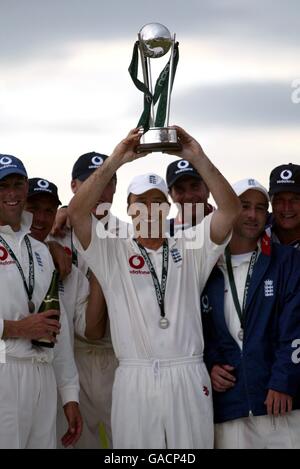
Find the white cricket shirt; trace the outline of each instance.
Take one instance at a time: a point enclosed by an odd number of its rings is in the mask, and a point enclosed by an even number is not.
[[[131,358],[145,359],[154,358],[171,358],[203,355],[203,339],[200,306],[200,295],[211,271],[228,242],[228,238],[221,246],[213,243],[210,238],[210,223],[213,215],[209,215],[194,229],[203,244],[197,249],[188,249],[186,239],[169,238],[169,264],[165,298],[165,315],[171,323],[166,330],[159,327],[160,312],[151,275],[133,238],[125,239],[100,238],[101,228],[95,218],[92,222],[92,239],[89,247],[85,252],[74,235],[74,241],[78,250],[82,255],[96,276],[103,289],[108,308],[113,346],[118,359]],[[161,269],[161,250],[149,252],[151,259],[156,267]],[[157,277],[161,280],[160,271]]]
[[[102,349],[112,348],[109,323],[108,322],[104,338],[92,341],[85,338],[85,333],[86,323],[85,314],[89,291],[89,283],[86,277],[89,268],[88,264],[82,255],[78,251],[77,255],[78,267],[73,266],[71,274],[63,281],[63,291],[61,295],[62,304],[67,313],[70,328],[71,338],[74,334],[74,329],[77,336],[75,340],[76,344],[76,348],[85,348],[89,345]],[[130,225],[119,219],[110,213],[108,217],[101,218],[101,223],[108,223],[108,231],[117,236],[128,237],[128,233],[132,231]],[[72,232],[69,228],[64,238],[51,236],[47,239],[58,242],[65,248],[69,255],[72,255]],[[93,215],[93,219],[97,222],[97,220]]]
[[[222,270],[224,277],[224,314],[227,327],[230,333],[242,351],[243,345],[243,341],[238,336],[241,326],[240,320],[237,313],[233,299],[230,286],[225,257],[223,255],[218,262],[218,267]],[[231,255],[231,259],[233,274],[237,291],[239,302],[242,310],[244,296],[245,286],[249,265],[253,251],[252,252],[236,255]],[[259,242],[258,249],[258,253],[261,251]]]
[[[78,377],[71,346],[66,315],[61,310],[61,328],[57,343],[53,349],[49,349],[41,347],[34,347],[29,339],[4,339],[5,349],[5,356],[18,359],[33,358],[53,364],[58,387],[64,404],[69,401],[78,401],[79,391]],[[0,327],[0,339],[3,334],[4,320],[21,320],[30,314],[28,310],[28,299],[20,272],[7,250],[0,244],[0,286],[1,292]],[[54,267],[51,256],[46,245],[30,237],[34,263],[35,280],[32,300],[35,305],[35,310],[38,310],[47,293],[52,277]],[[24,211],[22,215],[20,232],[14,232],[10,226],[0,226],[0,233],[17,257],[21,265],[28,285],[29,267],[29,260],[27,248],[24,239],[25,235],[30,233],[32,214]]]
[[[71,272],[60,284],[59,296],[61,308],[65,313],[67,317],[71,338],[72,348],[74,344],[74,332],[80,336],[85,337],[86,320],[85,315],[89,294],[89,282],[86,276],[73,264]]]
[[[3,320],[19,320],[24,318],[29,315],[28,304],[28,298],[26,293],[21,275],[14,261],[4,246],[0,243],[0,285],[1,295],[0,330],[0,337],[3,337]],[[50,254],[46,245],[30,237],[33,255],[35,276],[34,277],[35,282],[32,300],[35,305],[35,311],[39,311],[38,310],[47,293],[51,280],[54,267]],[[30,234],[32,215],[27,212],[23,212],[21,223],[21,228],[19,232],[14,232],[10,226],[0,226],[0,233],[15,254],[23,270],[28,285],[29,274],[29,259],[26,244],[24,240],[25,235]],[[34,357],[43,355],[47,361],[51,361],[51,351],[43,349],[34,349],[29,339],[5,339],[6,355],[15,358],[21,358]]]

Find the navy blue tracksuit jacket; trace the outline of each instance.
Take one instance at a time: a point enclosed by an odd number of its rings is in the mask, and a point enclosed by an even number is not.
[[[247,299],[243,351],[239,347],[229,332],[224,318],[224,277],[222,271],[216,266],[212,272],[201,297],[202,314],[205,343],[204,357],[209,372],[214,364],[229,364],[235,367],[236,385],[224,393],[213,392],[215,422],[218,423],[248,416],[251,411],[255,415],[266,415],[265,400],[269,389],[293,395],[293,409],[300,408],[300,362],[300,348],[295,341],[300,338],[300,252],[290,247],[273,243],[268,253],[260,253],[254,268]]]

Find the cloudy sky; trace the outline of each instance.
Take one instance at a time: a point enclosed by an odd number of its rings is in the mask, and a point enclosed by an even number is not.
[[[0,0],[0,153],[14,154],[23,160],[31,177],[45,177],[57,183],[63,202],[67,203],[71,196],[69,187],[72,165],[79,155],[91,150],[109,154],[115,145],[137,122],[142,110],[142,95],[134,86],[127,71],[137,33],[145,23],[160,22],[176,33],[180,46],[180,58],[172,97],[171,122],[182,126],[198,139],[211,159],[231,182],[244,177],[255,177],[267,186],[269,172],[276,165],[289,162],[300,163],[300,101],[300,65],[300,2],[296,0],[181,0],[128,0],[124,2],[112,0]],[[119,172],[118,190],[115,198],[114,212],[125,219],[125,197],[128,181],[138,173],[152,171],[164,176],[166,165],[175,158],[157,153],[123,167]],[[156,60],[156,70],[164,67],[166,58]]]

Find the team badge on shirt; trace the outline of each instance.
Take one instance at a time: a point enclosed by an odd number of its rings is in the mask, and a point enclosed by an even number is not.
[[[175,264],[179,267],[182,263],[182,257],[180,251],[175,247],[170,250],[170,251],[172,258]]]
[[[64,294],[65,290],[63,281],[59,280],[58,285],[58,287],[59,293]]]
[[[274,289],[273,280],[272,280],[269,279],[264,281],[264,293],[265,297],[270,297],[274,296]]]
[[[41,257],[39,253],[38,252],[34,252],[36,258],[37,264],[38,262],[39,267],[43,268],[43,262]]]

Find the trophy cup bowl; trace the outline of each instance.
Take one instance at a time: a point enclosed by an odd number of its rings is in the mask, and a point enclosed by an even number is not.
[[[166,127],[161,128],[157,127],[150,127],[148,131],[144,133],[141,137],[140,142],[137,146],[136,149],[138,153],[145,152],[159,152],[178,151],[182,149],[181,145],[178,141],[177,133],[175,129],[170,128]]]
[[[154,58],[159,58],[165,55],[170,49],[172,45],[172,39],[170,31],[163,25],[156,23],[149,23],[142,27],[139,34],[141,43],[145,57]]]
[[[144,106],[147,107],[147,117],[141,118],[138,125],[144,128],[144,132],[136,149],[139,152],[156,152],[161,151],[166,152],[180,150],[182,146],[178,140],[176,129],[169,128],[169,123],[171,92],[177,64],[179,55],[178,48],[178,43],[175,44],[175,34],[172,36],[168,28],[159,23],[150,23],[143,26],[138,34],[138,47],[142,64],[144,83],[139,81],[133,71],[129,69],[132,78],[138,88],[144,92]],[[154,91],[152,85],[151,60],[160,58],[167,54],[170,50],[170,57],[168,62],[159,76]],[[135,73],[137,73],[137,68],[138,56],[136,56],[134,66]],[[157,108],[156,113],[154,107],[157,103]]]

